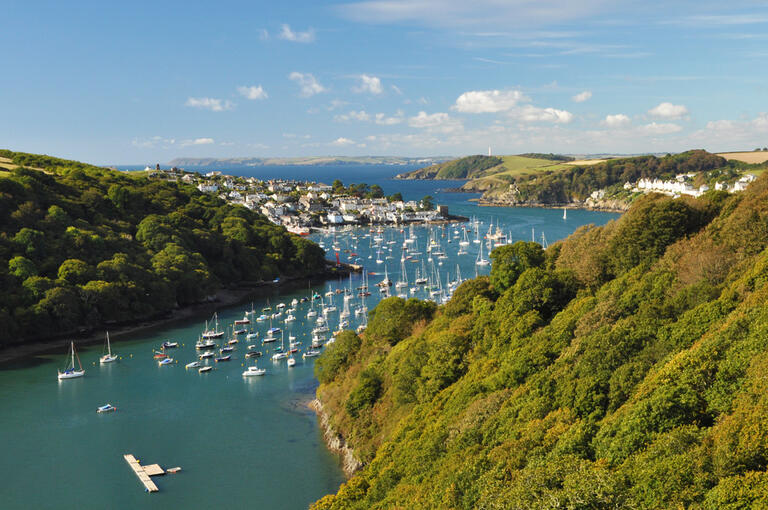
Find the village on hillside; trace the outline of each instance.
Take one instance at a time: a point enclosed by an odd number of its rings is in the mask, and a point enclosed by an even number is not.
[[[200,192],[215,194],[229,203],[243,206],[263,214],[273,223],[284,226],[287,230],[300,235],[309,234],[312,229],[344,225],[387,224],[438,222],[456,218],[449,215],[447,207],[433,204],[430,196],[418,201],[412,200],[406,201],[398,194],[385,198],[381,192],[369,192],[362,196],[350,193],[346,188],[319,183],[286,179],[260,180],[253,177],[242,177],[227,175],[219,171],[212,171],[203,175],[175,168],[161,170],[158,164],[155,168],[148,167],[144,169],[150,178],[184,182],[196,186]]]

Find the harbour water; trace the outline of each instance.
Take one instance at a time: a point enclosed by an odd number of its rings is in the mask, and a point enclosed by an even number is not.
[[[410,229],[385,228],[377,245],[368,229],[359,228],[334,234],[314,234],[312,238],[324,244],[333,259],[331,245],[338,243],[341,259],[365,264],[365,275],[357,274],[350,280],[322,282],[309,288],[299,283],[254,295],[252,327],[259,340],[248,340],[241,334],[229,362],[207,361],[215,370],[201,374],[184,366],[198,357],[194,344],[210,316],[201,316],[187,322],[141,332],[111,345],[121,360],[100,366],[101,347],[77,348],[87,375],[82,378],[57,382],[56,369],[66,366],[66,346],[60,354],[40,355],[0,366],[0,436],[4,445],[0,462],[0,506],[5,509],[68,507],[99,508],[306,508],[309,503],[337,489],[343,478],[338,459],[326,449],[314,415],[306,406],[316,388],[312,360],[300,357],[309,347],[316,319],[306,317],[311,305],[319,311],[320,299],[297,304],[295,322],[285,323],[286,311],[271,324],[283,329],[286,349],[291,335],[301,342],[293,369],[286,366],[286,359],[273,362],[270,358],[282,341],[261,344],[271,323],[254,320],[269,303],[275,313],[277,305],[320,293],[326,305],[331,295],[337,310],[328,314],[329,330],[337,329],[345,301],[337,289],[352,289],[353,299],[348,301],[352,329],[366,319],[353,311],[364,304],[358,290],[367,276],[371,295],[364,300],[370,310],[383,295],[374,285],[383,278],[384,268],[393,282],[400,279],[402,245]],[[565,221],[561,210],[481,208],[468,201],[473,195],[440,192],[440,188],[457,183],[389,181],[389,177],[403,168],[384,167],[354,182],[379,183],[387,193],[402,191],[406,199],[432,195],[437,203],[448,204],[451,213],[478,218],[480,237],[486,233],[491,222],[515,240],[546,237],[548,243],[563,238],[585,223],[603,224],[619,215],[586,211],[569,211]],[[463,225],[415,226],[412,253],[405,263],[411,288],[417,271],[439,276],[442,285],[456,278],[457,264],[464,279],[491,270],[475,263],[481,244],[472,242],[474,230],[464,256],[458,254]],[[123,459],[125,453],[133,453],[143,464],[158,463],[164,467],[182,466],[181,473],[153,478],[161,491],[148,495]],[[262,377],[244,377],[240,374],[255,360],[243,358],[249,344],[255,344],[264,355],[254,361],[268,372]],[[220,325],[225,329],[252,307],[250,303],[217,311]],[[164,340],[179,341],[179,348],[166,350],[175,362],[162,367],[152,356]],[[446,258],[427,259],[427,240],[431,237],[439,243]],[[110,402],[118,411],[99,415],[95,408]],[[330,182],[327,167],[315,179]],[[416,297],[428,297],[427,291],[419,290]]]

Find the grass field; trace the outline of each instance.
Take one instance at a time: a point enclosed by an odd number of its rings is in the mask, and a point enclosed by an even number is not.
[[[749,152],[740,152],[718,153],[718,155],[728,160],[736,160],[751,164],[759,164],[768,161],[768,151],[753,151]]]
[[[463,189],[469,190],[486,191],[496,189],[506,189],[509,184],[510,178],[527,176],[545,172],[559,170],[568,166],[560,162],[545,159],[533,158],[511,155],[509,156],[498,156],[502,158],[502,164],[490,168],[482,172],[463,186]]]

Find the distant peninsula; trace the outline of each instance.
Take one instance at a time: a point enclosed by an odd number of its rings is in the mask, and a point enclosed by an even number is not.
[[[692,150],[676,154],[629,156],[606,155],[575,158],[571,155],[532,153],[498,156],[474,155],[424,167],[397,175],[396,179],[425,179],[466,180],[456,191],[482,193],[482,197],[477,200],[480,205],[501,206],[569,207],[603,210],[625,211],[633,200],[644,193],[657,192],[672,195],[687,194],[697,196],[709,190],[740,191],[750,180],[764,171],[768,158],[768,151],[737,152],[714,154],[701,150]]]
[[[278,157],[270,158],[248,157],[224,158],[176,158],[168,162],[168,166],[185,167],[225,168],[237,166],[299,165],[304,166],[347,165],[434,165],[454,158],[446,156],[422,157],[374,156],[361,156],[357,157],[341,156],[309,156],[305,157]]]

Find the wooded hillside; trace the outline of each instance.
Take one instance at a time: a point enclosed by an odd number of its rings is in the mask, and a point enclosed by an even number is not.
[[[0,344],[8,344],[161,315],[177,307],[203,301],[223,285],[245,281],[270,280],[282,274],[301,276],[324,270],[324,252],[316,245],[268,222],[264,217],[243,207],[229,205],[216,196],[200,193],[193,186],[149,179],[143,174],[118,172],[74,161],[2,150],[0,154],[20,167],[0,176],[0,296]],[[30,170],[26,166],[44,170]]]
[[[768,505],[768,249],[768,177],[762,176],[742,194],[710,193],[700,199],[676,199],[655,195],[641,197],[623,217],[602,227],[583,227],[566,240],[543,250],[534,243],[521,242],[494,250],[491,276],[462,283],[449,303],[436,309],[392,297],[379,303],[362,338],[347,332],[317,360],[316,371],[321,383],[317,393],[335,426],[366,465],[337,492],[320,500],[313,508],[664,508],[762,508]]]

